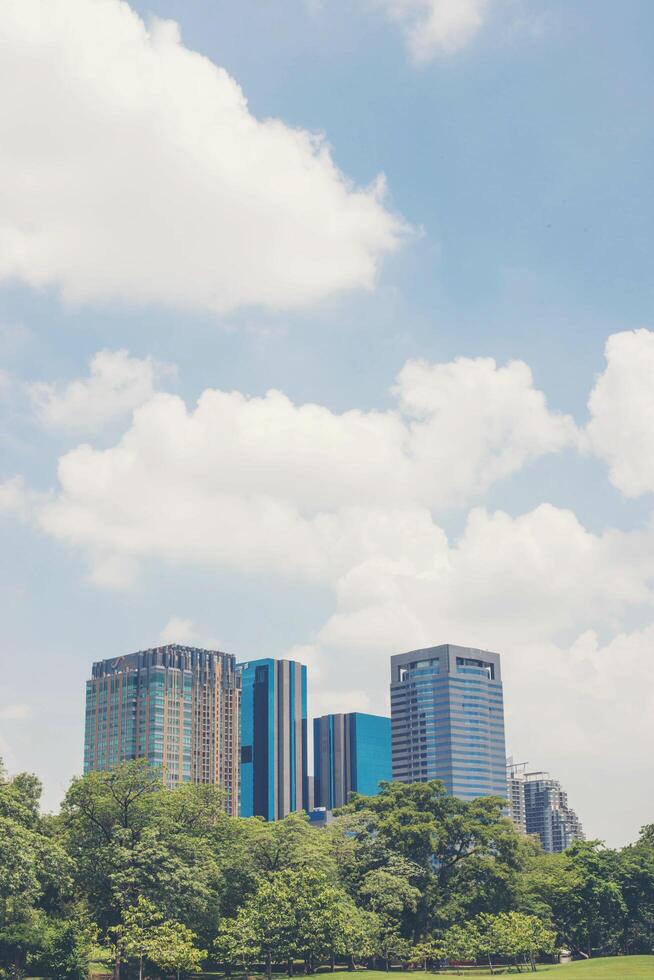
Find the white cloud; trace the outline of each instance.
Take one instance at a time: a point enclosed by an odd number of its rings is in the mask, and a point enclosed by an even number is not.
[[[155,392],[157,382],[174,373],[170,366],[158,363],[151,358],[141,359],[130,357],[127,350],[104,350],[95,354],[90,363],[90,373],[88,378],[75,380],[65,386],[40,382],[28,385],[28,391],[40,420],[46,427],[74,432],[95,432],[112,422],[123,419],[131,414],[133,410],[151,398]]]
[[[88,550],[94,560],[96,581],[115,582],[115,558],[132,562],[148,557],[206,563],[251,570],[270,569],[329,581],[352,563],[353,556],[378,555],[397,561],[439,551],[442,534],[432,523],[430,510],[461,504],[540,455],[576,444],[577,433],[571,418],[550,412],[541,393],[534,389],[529,369],[518,361],[499,368],[492,359],[460,359],[444,366],[409,361],[393,389],[399,407],[395,411],[334,413],[319,405],[296,406],[280,392],[272,391],[262,398],[247,398],[237,392],[205,391],[193,412],[176,396],[157,394],[135,411],[131,426],[115,447],[102,451],[84,444],[61,458],[59,465],[60,492],[40,508],[39,520],[48,533]]]
[[[491,0],[378,0],[385,8],[388,16],[402,26],[410,52],[416,61],[427,61],[439,52],[450,53],[455,52],[466,46],[475,36],[482,27]]]
[[[14,704],[0,704],[0,720],[23,720],[31,716],[31,709],[29,705],[18,703]]]
[[[642,329],[617,333],[608,338],[605,350],[607,366],[598,379],[589,399],[591,418],[587,428],[590,443],[594,452],[608,463],[611,482],[628,497],[635,497],[654,490],[654,332]]]
[[[406,227],[383,206],[383,177],[369,189],[357,189],[336,166],[324,139],[276,119],[255,119],[238,84],[222,69],[182,44],[175,22],[154,21],[149,30],[127,4],[116,0],[7,0],[0,6],[0,91],[5,93],[0,128],[3,150],[0,173],[0,279],[16,278],[36,287],[56,285],[67,302],[119,302],[224,311],[252,304],[278,309],[305,306],[344,289],[373,287],[382,257],[398,248]],[[7,96],[20,90],[20,100]]]
[[[199,630],[191,619],[175,616],[171,616],[159,634],[159,638],[162,644],[178,644],[216,650],[224,649],[219,641]]]
[[[351,710],[353,691],[361,710],[388,711],[389,655],[448,641],[501,652],[507,716],[508,747],[534,767],[548,769],[563,780],[590,833],[621,843],[632,840],[654,805],[654,786],[641,775],[649,769],[654,735],[654,689],[642,680],[651,674],[654,626],[628,634],[621,632],[620,622],[639,607],[652,616],[654,572],[654,527],[632,535],[616,532],[593,535],[571,513],[546,505],[516,518],[474,510],[460,539],[424,561],[365,560],[344,573],[335,584],[336,610],[301,654],[312,670],[314,710]],[[598,630],[618,634],[604,645],[597,638]],[[612,800],[606,804],[606,785],[613,786]]]
[[[654,606],[654,520],[633,531],[590,531],[573,512],[545,503],[519,516],[475,506],[458,538],[449,539],[437,522],[440,508],[461,507],[542,454],[586,445],[571,418],[551,412],[525,364],[515,362],[499,367],[490,359],[460,359],[448,364],[407,363],[393,386],[394,409],[383,412],[350,411],[339,415],[320,405],[296,405],[278,391],[257,398],[207,389],[192,411],[178,397],[157,393],[137,409],[124,436],[108,450],[80,446],[60,459],[58,491],[31,504],[37,521],[46,532],[87,554],[95,582],[125,586],[147,560],[292,576],[295,590],[311,579],[333,592],[333,612],[312,636],[297,636],[298,646],[288,652],[311,666],[312,711],[387,708],[389,656],[392,652],[448,641],[500,650],[503,658],[509,745],[516,755],[563,778],[590,833],[625,841],[654,804],[652,783],[641,778],[649,763],[653,735],[650,672],[653,627],[636,628],[651,619]],[[173,616],[161,634],[162,641],[204,642],[191,620]],[[593,399],[596,420],[621,404],[622,388],[598,383]],[[605,804],[606,782],[620,788],[623,812]],[[609,377],[614,370],[617,340],[609,343]],[[21,490],[8,491],[10,502]]]
[[[0,483],[0,514],[13,515],[22,518],[26,518],[29,513],[29,493],[26,488],[22,477],[15,476]]]

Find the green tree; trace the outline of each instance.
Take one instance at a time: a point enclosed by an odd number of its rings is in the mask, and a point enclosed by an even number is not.
[[[594,951],[611,952],[617,949],[624,926],[624,921],[627,910],[619,881],[620,877],[619,854],[608,849],[599,841],[576,841],[565,854],[578,881],[574,893],[567,895],[565,904],[560,913],[561,932],[572,948],[590,957]]]
[[[22,975],[29,956],[40,956],[46,948],[50,911],[64,917],[72,896],[71,862],[59,843],[44,833],[44,825],[38,813],[38,802],[41,790],[39,781],[24,773],[10,779],[0,763],[0,963],[13,978]]]
[[[478,924],[478,932],[484,936],[480,945],[494,950],[498,955],[512,960],[519,972],[521,971],[520,958],[528,964],[532,972],[536,972],[536,956],[541,952],[553,952],[556,944],[556,934],[546,927],[537,917],[516,912],[510,912],[487,917]]]
[[[628,954],[641,953],[649,953],[654,947],[654,834],[650,843],[647,835],[642,835],[636,844],[624,848],[620,853],[617,871],[617,878],[625,908],[622,933],[620,944],[623,952]]]
[[[414,913],[404,919],[403,934],[414,940],[483,911],[495,911],[510,907],[513,899],[513,879],[519,867],[520,839],[503,813],[504,801],[498,798],[482,798],[467,802],[447,794],[442,782],[436,781],[412,784],[383,783],[376,797],[355,796],[338,812],[354,842],[342,861],[348,886],[352,893],[371,869],[384,868],[390,854],[403,858],[420,871],[410,881],[421,893]]]
[[[94,947],[97,940],[97,931],[83,909],[77,909],[74,918],[51,920],[46,929],[44,947],[41,955],[29,957],[32,965],[36,965],[40,973],[58,980],[87,980]]]
[[[478,932],[474,924],[468,922],[465,926],[453,925],[445,932],[442,942],[445,955],[450,961],[455,961],[458,965],[462,961],[477,960],[479,945],[479,937]]]
[[[222,921],[215,946],[217,954],[225,957],[225,962],[230,965],[243,960],[250,963],[260,958],[264,961],[266,976],[271,977],[273,962],[288,962],[292,956],[296,922],[293,883],[293,876],[287,871],[276,874],[273,878],[261,878],[255,892],[239,911],[234,919]]]
[[[206,951],[198,949],[195,945],[197,937],[195,933],[187,927],[177,922],[166,922],[155,927],[151,932],[147,955],[149,960],[156,966],[165,971],[173,971],[179,980],[181,975],[190,972],[196,972],[200,969],[203,959],[207,956]]]
[[[138,970],[139,980],[143,978],[144,962],[149,955],[154,931],[163,922],[163,916],[151,902],[141,896],[135,905],[124,909],[122,916],[122,923],[109,929],[114,938],[115,959],[118,964],[130,959],[136,959],[138,963]]]
[[[184,785],[171,789],[163,787],[160,773],[138,761],[123,764],[108,772],[92,772],[74,781],[64,801],[58,831],[75,863],[77,886],[86,899],[103,936],[122,921],[123,911],[136,905],[142,896],[151,902],[166,919],[177,921],[199,932],[206,944],[214,939],[224,881],[216,855],[215,837],[224,821],[229,819],[223,811],[223,793],[212,786]]]

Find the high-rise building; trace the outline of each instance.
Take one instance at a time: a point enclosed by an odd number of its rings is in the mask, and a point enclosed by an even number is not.
[[[442,780],[448,793],[467,800],[482,796],[506,797],[506,766],[502,683],[499,654],[476,649],[446,644],[396,655],[391,658],[392,778],[404,782]]]
[[[307,668],[295,661],[267,659],[259,659],[238,665],[242,686],[241,725],[241,789],[240,812],[242,816],[262,816],[268,820],[281,819],[290,813],[306,808],[308,791],[307,768]]]
[[[331,810],[346,803],[352,791],[366,796],[378,793],[380,780],[391,780],[391,718],[364,713],[354,712],[343,714],[330,714],[314,719],[314,805]]]
[[[525,833],[539,837],[544,850],[556,853],[566,850],[574,841],[586,839],[582,825],[575,811],[569,806],[567,794],[562,788],[559,781],[550,777],[547,772],[523,772],[517,776],[517,782],[521,785],[524,797]]]
[[[517,830],[522,833],[526,833],[525,795],[524,790],[524,774],[526,767],[526,763],[514,763],[510,756],[507,760],[507,790],[506,794],[508,803],[509,816]]]
[[[235,816],[238,811],[239,785],[239,733],[240,689],[234,656],[225,653],[175,645],[169,645],[94,663],[91,678],[86,685],[86,713],[84,771],[111,769],[122,761],[143,758],[152,766],[162,767],[165,781],[171,786],[184,782],[217,784],[226,791],[226,811]]]

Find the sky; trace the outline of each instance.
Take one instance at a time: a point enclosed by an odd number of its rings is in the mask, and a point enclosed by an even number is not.
[[[622,846],[654,814],[654,280],[651,275],[654,9],[646,0],[260,0],[131,0],[3,0],[0,16],[0,750],[10,771],[34,770],[44,782],[46,806],[55,808],[82,763],[84,684],[93,661],[173,641],[223,649],[241,658],[294,657],[309,665],[310,715],[343,710],[388,711],[389,655],[447,641],[501,652],[508,749],[515,759],[560,778],[589,835]]]

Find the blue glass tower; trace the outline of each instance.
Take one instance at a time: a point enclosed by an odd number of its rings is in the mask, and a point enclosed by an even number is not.
[[[241,781],[240,816],[261,816],[268,820],[281,819],[289,813],[306,808],[307,800],[307,668],[297,662],[267,658],[236,665],[241,677]]]
[[[391,780],[391,719],[386,717],[356,712],[345,714],[331,714],[314,719],[314,805],[332,810],[346,803],[352,791],[365,795],[373,795],[378,792],[380,780]]]
[[[450,794],[466,799],[492,795],[507,798],[503,694],[499,654],[447,644],[393,656],[391,660],[391,700],[393,780],[405,782],[419,782],[440,778]]]

